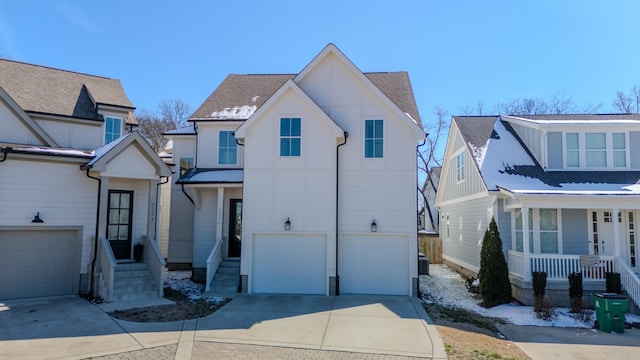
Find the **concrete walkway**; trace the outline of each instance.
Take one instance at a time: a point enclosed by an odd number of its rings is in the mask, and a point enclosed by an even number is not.
[[[539,359],[547,360],[554,359],[564,359],[599,360],[605,358],[613,360],[621,359],[640,359],[640,330],[635,329],[627,330],[622,334],[604,333],[595,329],[560,328],[527,326],[505,324],[497,326],[504,336],[512,341],[534,360]]]
[[[380,359],[416,357],[434,359],[446,359],[443,343],[435,328],[428,323],[426,313],[417,299],[406,297],[384,296],[291,296],[246,295],[238,297],[210,316],[200,319],[163,323],[136,323],[112,319],[101,309],[76,296],[0,302],[0,358],[61,359],[91,358],[118,359],[154,358],[163,359],[204,359],[216,354],[238,358],[307,358]]]

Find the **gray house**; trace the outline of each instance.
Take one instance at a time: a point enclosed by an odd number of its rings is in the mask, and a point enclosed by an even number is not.
[[[527,304],[532,302],[531,277],[532,271],[545,271],[548,275],[547,293],[559,304],[568,303],[568,275],[573,272],[583,273],[585,292],[604,289],[605,272],[620,272],[624,290],[636,304],[640,303],[639,263],[636,230],[640,209],[640,114],[614,114],[609,115],[562,115],[453,117],[445,153],[445,157],[436,203],[440,210],[440,230],[445,261],[458,270],[473,275],[478,273],[483,235],[492,217],[496,219],[503,243],[515,298]]]

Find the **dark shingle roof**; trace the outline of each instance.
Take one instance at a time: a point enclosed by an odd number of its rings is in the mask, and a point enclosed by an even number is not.
[[[481,147],[485,145],[492,134],[494,130],[494,125],[498,118],[497,116],[454,116],[453,119],[457,125],[462,136],[466,144],[470,143],[477,147]]]
[[[190,120],[217,119],[211,113],[222,111],[226,108],[231,108],[246,105],[260,107],[288,80],[294,78],[296,74],[257,74],[242,75],[230,74],[223,81],[204,102],[191,116]],[[383,73],[364,73],[372,82],[376,86],[402,111],[407,113],[421,125],[419,114],[407,72],[385,72]]]
[[[134,106],[127,97],[119,80],[46,67],[9,60],[0,59],[0,85],[16,102],[25,111],[99,120],[93,101],[100,104],[111,105],[126,108],[133,110]],[[132,123],[133,117],[129,116],[128,122]]]

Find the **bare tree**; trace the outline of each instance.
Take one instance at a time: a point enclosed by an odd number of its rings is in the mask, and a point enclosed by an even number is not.
[[[439,106],[434,107],[434,121],[425,125],[424,129],[428,135],[427,136],[424,144],[417,149],[418,165],[418,177],[421,182],[417,189],[420,201],[420,205],[424,207],[426,211],[434,210],[428,208],[427,199],[423,190],[426,184],[431,181],[430,176],[430,168],[442,165],[442,155],[444,151],[440,148],[446,141],[446,135],[449,129],[448,120],[448,114]]]
[[[634,104],[635,102],[635,107],[636,113],[640,113],[640,86],[636,85],[635,85],[631,88],[630,93],[630,95],[633,99]]]
[[[179,98],[170,98],[168,99],[164,99],[160,102],[158,106],[160,111],[161,118],[165,121],[170,121],[174,126],[174,128],[178,128],[185,127],[188,119],[191,113],[190,106],[186,102]]]
[[[468,104],[462,107],[461,110],[464,115],[479,115],[479,116],[483,115],[483,112],[485,104],[484,101],[479,100],[476,104],[475,107]]]
[[[156,152],[160,152],[166,145],[166,140],[163,135],[166,132],[177,128],[181,128],[187,126],[187,120],[190,114],[190,108],[188,104],[181,99],[175,98],[173,99],[165,99],[160,102],[158,106],[158,112],[154,112],[147,109],[141,109],[136,111],[136,115],[139,125],[139,131],[151,145]]]
[[[623,91],[618,90],[616,93],[613,103],[614,108],[623,113],[631,113],[632,111],[634,98],[630,95],[626,95]]]

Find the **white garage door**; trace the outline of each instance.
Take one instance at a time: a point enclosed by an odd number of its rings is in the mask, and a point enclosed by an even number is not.
[[[326,267],[326,236],[322,235],[278,234],[263,234],[254,236],[253,242],[251,288],[254,293],[318,294],[326,294],[326,284],[327,280]]]
[[[79,238],[78,231],[72,230],[0,230],[0,299],[9,299],[77,294],[79,283]]]
[[[345,235],[341,241],[340,252],[341,265],[340,272],[340,293],[370,294],[409,295],[409,236],[387,236],[382,234],[374,235]]]

